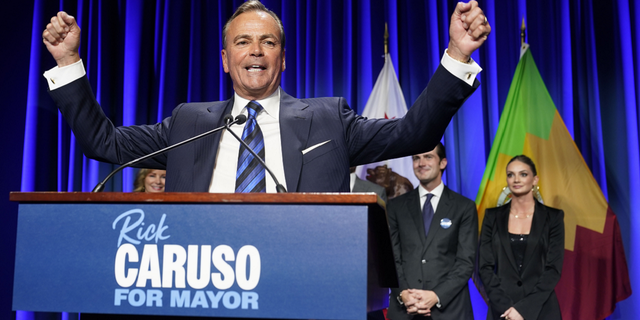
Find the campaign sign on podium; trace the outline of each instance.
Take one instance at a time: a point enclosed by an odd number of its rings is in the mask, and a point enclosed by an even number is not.
[[[19,207],[13,303],[13,310],[83,312],[113,314],[164,315],[263,318],[314,319],[365,319],[367,306],[367,264],[368,206],[279,203],[22,203]]]

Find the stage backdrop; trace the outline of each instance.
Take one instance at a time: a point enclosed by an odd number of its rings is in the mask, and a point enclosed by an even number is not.
[[[230,79],[222,70],[220,55],[222,25],[241,1],[185,1],[181,0],[115,1],[64,1],[37,0],[4,3],[6,31],[1,53],[3,74],[0,85],[6,104],[3,108],[2,131],[5,141],[2,153],[3,186],[2,263],[0,273],[0,318],[15,317],[10,310],[17,207],[8,202],[8,191],[88,191],[115,166],[86,159],[76,145],[72,134],[48,96],[42,72],[56,65],[42,44],[41,33],[51,16],[61,9],[75,16],[82,29],[81,53],[89,79],[106,114],[118,125],[154,123],[165,118],[179,102],[227,99],[233,95]],[[638,54],[640,43],[639,1],[559,0],[488,0],[480,2],[494,30],[487,42],[473,57],[484,69],[479,78],[482,84],[452,121],[443,140],[447,147],[449,164],[445,184],[469,198],[475,199],[508,90],[519,58],[520,24],[526,18],[528,42],[541,74],[559,112],[620,222],[633,288],[639,288],[640,240],[631,235],[639,233],[640,183],[638,94],[640,90]],[[361,112],[383,64],[383,43],[384,23],[389,23],[390,53],[408,104],[414,102],[433,73],[448,42],[448,23],[456,1],[416,1],[382,0],[336,1],[314,0],[300,1],[264,0],[265,5],[281,16],[285,27],[287,69],[282,76],[282,88],[295,97],[344,96],[354,110]],[[629,319],[640,313],[640,299],[633,295],[619,305],[611,319]],[[134,170],[126,170],[106,186],[109,191],[131,191]],[[476,318],[481,319],[486,306],[475,299]],[[19,318],[34,315],[18,313]]]

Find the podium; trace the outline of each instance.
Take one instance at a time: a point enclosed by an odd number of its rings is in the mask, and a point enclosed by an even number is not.
[[[9,199],[19,202],[13,300],[13,310],[60,312],[118,315],[185,316],[230,318],[311,319],[366,319],[368,312],[385,308],[388,303],[388,288],[398,285],[385,211],[382,203],[374,193],[211,194],[207,193],[95,193],[13,192]]]

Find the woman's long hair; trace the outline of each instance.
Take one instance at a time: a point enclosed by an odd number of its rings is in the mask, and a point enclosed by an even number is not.
[[[150,172],[154,170],[155,169],[140,169],[138,172],[134,181],[134,188],[133,192],[145,192],[145,184],[144,182],[146,177]]]

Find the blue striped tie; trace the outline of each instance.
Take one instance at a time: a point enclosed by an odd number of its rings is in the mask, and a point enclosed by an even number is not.
[[[240,146],[237,170],[236,179],[236,186],[235,193],[260,192],[266,192],[265,173],[265,169],[259,161],[241,144]],[[245,143],[257,154],[264,160],[265,155],[263,134],[257,122],[256,118],[262,107],[257,101],[250,101],[247,106],[248,118],[243,131],[242,138]]]

